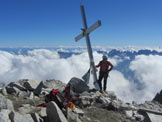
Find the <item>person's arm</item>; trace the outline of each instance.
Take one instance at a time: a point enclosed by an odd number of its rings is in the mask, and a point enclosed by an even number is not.
[[[96,67],[98,67],[102,64],[101,63],[100,61],[97,66],[96,64]]]
[[[110,69],[107,70],[110,71],[114,68],[112,67],[114,67],[112,63],[110,61],[109,63]]]

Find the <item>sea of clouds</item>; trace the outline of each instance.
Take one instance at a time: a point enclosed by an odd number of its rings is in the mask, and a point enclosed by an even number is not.
[[[37,49],[29,51],[24,55],[11,53],[4,51],[0,51],[0,82],[7,83],[16,81],[20,79],[29,79],[42,80],[53,79],[60,80],[66,83],[73,77],[81,78],[85,74],[89,68],[89,61],[87,52],[84,52],[78,55],[73,55],[68,58],[61,58],[57,51],[55,51],[44,49]],[[156,93],[162,89],[162,74],[161,76],[162,68],[162,56],[154,55],[148,55],[150,56],[142,55],[138,55],[130,64],[129,68],[134,72],[136,77],[139,81],[139,83],[131,81],[125,78],[121,71],[113,70],[110,73],[110,77],[108,78],[107,89],[114,91],[117,96],[121,99],[128,102],[135,101],[139,102],[143,102],[146,100],[152,100]],[[102,55],[94,51],[94,58],[96,65],[102,59]],[[109,59],[115,67],[118,63],[122,61],[119,57],[116,57]],[[92,79],[91,78],[90,87],[93,87]],[[142,87],[139,89],[139,85]]]

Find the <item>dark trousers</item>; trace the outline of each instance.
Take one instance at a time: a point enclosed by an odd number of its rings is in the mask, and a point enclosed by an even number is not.
[[[102,80],[104,77],[104,89],[103,89],[105,92],[107,84],[108,72],[101,72],[100,70],[98,83],[101,91],[102,89]]]

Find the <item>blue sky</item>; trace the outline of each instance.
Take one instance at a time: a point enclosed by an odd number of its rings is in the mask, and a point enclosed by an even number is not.
[[[102,20],[102,26],[93,32],[90,36],[92,45],[121,46],[129,45],[146,46],[162,46],[162,0],[0,0],[0,46],[43,46],[76,45],[85,45],[85,39],[83,39],[78,42],[74,42],[74,38],[81,32],[80,28],[84,27],[83,26],[80,9],[80,3],[84,3],[85,7],[88,24],[89,26],[98,20]]]

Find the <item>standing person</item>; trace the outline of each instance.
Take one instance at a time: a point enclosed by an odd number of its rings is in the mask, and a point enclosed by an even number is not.
[[[111,62],[107,61],[108,57],[107,59],[107,56],[103,55],[103,60],[98,63],[100,64],[96,65],[96,67],[100,67],[99,76],[98,82],[100,89],[101,93],[102,92],[102,80],[104,77],[104,89],[103,90],[106,91],[107,81],[108,76],[110,71],[112,70],[113,66]]]

